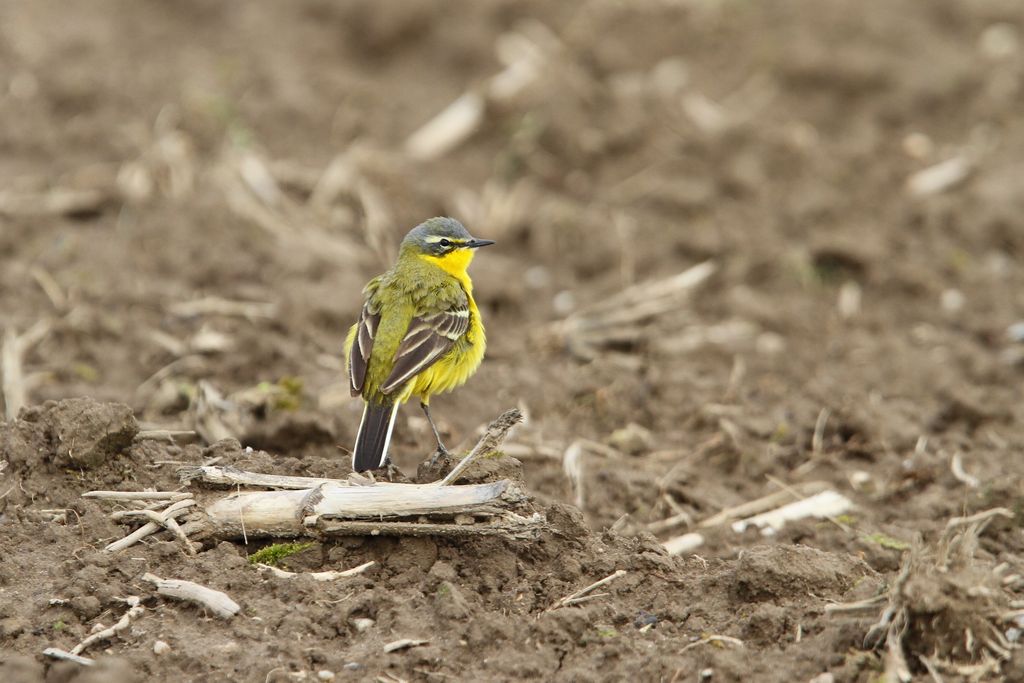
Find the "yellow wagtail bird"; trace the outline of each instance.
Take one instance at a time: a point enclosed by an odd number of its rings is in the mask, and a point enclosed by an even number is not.
[[[365,405],[353,453],[353,470],[359,472],[384,466],[399,405],[417,395],[435,436],[439,453],[447,453],[429,410],[430,396],[459,387],[478,369],[485,351],[485,332],[467,271],[476,249],[494,241],[475,239],[462,224],[451,218],[432,218],[412,229],[403,240],[395,267],[371,280],[364,289],[365,303],[358,321],[349,331],[345,346],[352,396],[363,396]]]

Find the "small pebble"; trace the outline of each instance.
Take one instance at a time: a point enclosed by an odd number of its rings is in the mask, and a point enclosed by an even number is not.
[[[343,665],[343,669],[350,671],[357,671],[362,669],[363,665],[358,662],[349,662]]]
[[[979,39],[979,49],[985,57],[994,60],[1004,59],[1012,56],[1018,51],[1020,42],[1017,28],[1010,23],[1000,22],[991,25],[984,30]]]
[[[1024,342],[1024,320],[1010,325],[1007,329],[1007,334],[1011,341],[1018,342]]]
[[[537,265],[527,269],[524,274],[524,280],[527,287],[531,289],[541,289],[548,286],[551,281],[551,276],[549,270],[543,266]]]
[[[915,159],[922,160],[929,158],[934,153],[934,144],[929,136],[919,132],[913,132],[904,137],[902,144],[904,152],[910,157]]]
[[[153,650],[154,654],[158,655],[162,655],[170,651],[171,648],[168,643],[162,640],[156,640],[153,646]]]
[[[334,672],[327,670],[321,670],[317,672],[317,677],[319,680],[326,681],[334,680],[336,676]]]
[[[376,622],[372,619],[366,618],[356,618],[351,620],[351,624],[356,631],[361,633],[366,631],[374,626]]]
[[[563,290],[555,295],[552,301],[552,306],[556,314],[563,315],[567,315],[575,309],[576,305],[573,293],[567,290]]]
[[[963,309],[966,301],[965,297],[961,291],[957,289],[947,289],[941,293],[941,307],[948,313],[956,313]]]
[[[769,332],[763,332],[757,338],[755,344],[755,348],[757,352],[763,355],[775,355],[780,353],[785,350],[786,343],[783,337],[777,333]]]
[[[853,488],[858,491],[862,491],[868,488],[868,486],[871,482],[872,476],[867,472],[862,470],[858,470],[851,473],[848,477]]]
[[[632,422],[625,427],[615,430],[608,438],[609,445],[618,450],[629,455],[638,456],[650,451],[652,447],[653,437],[650,430]]]

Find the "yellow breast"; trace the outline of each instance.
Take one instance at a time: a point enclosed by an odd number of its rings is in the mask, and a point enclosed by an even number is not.
[[[473,256],[472,250],[459,250],[440,258],[426,255],[420,257],[440,267],[458,280],[466,293],[470,312],[470,325],[463,340],[457,341],[450,351],[436,363],[418,375],[410,384],[403,401],[414,395],[427,403],[431,395],[450,391],[464,384],[478,369],[484,356],[486,347],[486,336],[479,310],[473,297],[473,286],[467,272],[467,268]]]

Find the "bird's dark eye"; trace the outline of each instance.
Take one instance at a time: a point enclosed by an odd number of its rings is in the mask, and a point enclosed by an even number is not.
[[[439,242],[440,246],[445,247],[449,247],[453,244],[447,239],[441,239]]]

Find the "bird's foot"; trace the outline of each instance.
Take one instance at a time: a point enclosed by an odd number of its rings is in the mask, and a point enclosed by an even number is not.
[[[448,464],[452,459],[452,455],[444,445],[439,443],[438,447],[432,456],[429,461],[429,467],[434,468],[438,466],[438,464]]]
[[[389,457],[381,468],[378,469],[378,477],[380,480],[392,483],[406,483],[409,481],[405,474],[395,465]]]

